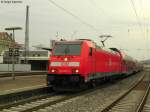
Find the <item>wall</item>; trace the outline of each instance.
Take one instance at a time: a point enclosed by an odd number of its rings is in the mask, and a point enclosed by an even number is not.
[[[3,56],[0,56],[0,63],[3,63]]]
[[[31,65],[29,64],[15,64],[15,71],[31,71]],[[0,64],[0,72],[3,71],[8,71],[6,72],[12,71],[12,64]]]

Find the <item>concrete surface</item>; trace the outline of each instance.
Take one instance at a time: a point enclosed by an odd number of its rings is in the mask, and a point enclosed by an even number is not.
[[[31,76],[18,76],[14,79],[16,80],[12,80],[12,77],[10,77],[0,78],[0,94],[7,93],[5,94],[12,92],[13,90],[13,92],[17,91],[16,92],[18,91],[31,89],[40,87],[45,86],[46,86],[46,75],[35,75]]]

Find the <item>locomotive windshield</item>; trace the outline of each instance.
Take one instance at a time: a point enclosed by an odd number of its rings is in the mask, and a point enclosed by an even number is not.
[[[54,50],[54,55],[57,56],[70,55],[80,55],[81,51],[81,44],[56,44]]]

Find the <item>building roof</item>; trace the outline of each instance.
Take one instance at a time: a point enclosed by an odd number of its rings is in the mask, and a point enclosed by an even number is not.
[[[12,35],[7,33],[8,32],[0,32],[0,54],[5,50],[6,50],[10,47],[12,47],[12,45],[16,47],[20,47],[18,48],[22,47],[16,42],[15,41],[14,39],[13,41]],[[14,43],[14,44],[13,45],[13,43]]]
[[[13,41],[12,36],[11,38],[11,34],[10,36],[7,32],[0,32],[0,40],[11,41]]]

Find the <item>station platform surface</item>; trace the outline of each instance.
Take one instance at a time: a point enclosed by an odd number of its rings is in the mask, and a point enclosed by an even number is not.
[[[38,73],[47,73],[47,71],[15,71],[15,73],[35,73],[33,72]],[[12,71],[0,71],[0,74],[3,74],[12,73]]]
[[[12,78],[13,77],[8,77],[0,78],[0,95],[11,93],[23,91],[28,90],[34,89],[42,87],[45,87],[46,85],[46,75],[34,75],[30,76],[16,76],[14,81]]]

